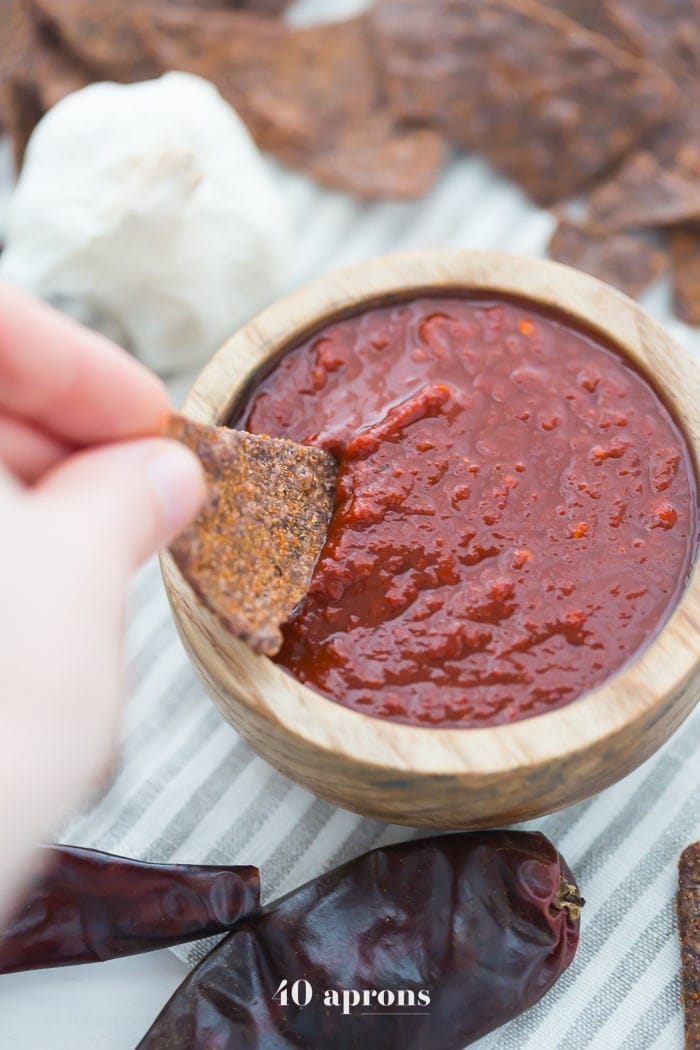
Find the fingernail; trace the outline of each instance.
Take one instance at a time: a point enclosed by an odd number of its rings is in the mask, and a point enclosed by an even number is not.
[[[194,520],[205,498],[206,490],[203,472],[200,461],[189,449],[172,441],[163,441],[148,463],[148,471],[152,486],[162,508],[167,529],[172,539]]]

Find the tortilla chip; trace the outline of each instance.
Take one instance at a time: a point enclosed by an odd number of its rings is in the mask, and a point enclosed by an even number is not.
[[[690,226],[671,229],[668,233],[668,241],[670,252],[672,272],[673,303],[675,312],[680,319],[691,325],[700,325],[700,225]]]
[[[589,200],[589,224],[596,229],[609,233],[638,228],[649,228],[700,220],[700,153],[693,164],[689,156],[685,170],[678,164],[673,168],[663,167],[651,153],[639,150],[624,165],[618,173],[594,191]]]
[[[157,76],[160,70],[138,27],[140,17],[148,17],[150,6],[149,0],[124,0],[119,4],[103,4],[88,0],[31,0],[36,12],[55,39],[60,42],[66,54],[70,55],[89,71],[91,80],[112,80],[130,82]],[[196,16],[202,18],[202,12],[198,11]]]
[[[89,84],[92,79],[90,72],[77,59],[64,49],[62,42],[43,32],[35,42],[34,61],[34,78],[43,111],[45,112],[68,94]]]
[[[270,16],[279,16],[293,0],[169,0],[174,6],[191,7],[197,7],[203,9],[239,9],[248,10],[258,14]]]
[[[627,39],[630,45],[660,68],[664,69],[679,83],[689,80],[697,80],[700,75],[700,0],[600,0],[606,20],[617,27],[619,40]]]
[[[666,265],[666,256],[642,239],[624,235],[598,236],[595,232],[566,220],[561,220],[555,230],[548,245],[549,255],[556,260],[584,271],[612,285],[633,298],[638,297],[652,281],[662,273]]]
[[[39,102],[26,108],[27,134],[17,135],[24,141],[43,111],[70,91],[97,78],[128,82],[153,77],[172,68],[192,72],[212,81],[245,121],[258,145],[289,165],[307,172],[322,184],[371,199],[420,197],[430,188],[445,161],[445,139],[436,129],[400,127],[388,109],[375,59],[369,24],[366,17],[294,30],[269,15],[285,6],[280,0],[182,0],[127,0],[119,5],[95,5],[92,0],[30,0],[42,30],[33,39],[33,79],[28,80]]]
[[[700,1047],[700,842],[687,847],[681,855],[679,862],[679,886],[677,898],[677,913],[681,952],[682,974],[682,996],[685,1012],[685,1045],[688,1050]]]
[[[337,464],[327,452],[291,442],[197,423],[172,415],[166,435],[180,440],[198,454],[203,464],[210,491],[209,499],[196,522],[176,539],[169,549],[178,567],[198,597],[232,634],[248,643],[256,652],[274,655],[282,645],[281,626],[308,591],[313,570],[324,543],[334,504]]]
[[[645,57],[659,69],[667,73],[680,90],[683,102],[677,117],[659,130],[648,144],[648,148],[664,163],[674,163],[678,149],[690,143],[700,149],[700,0],[603,0],[609,19],[617,25],[620,37],[626,36],[630,46]]]
[[[32,80],[32,53],[34,32],[31,19],[22,0],[0,0],[0,103],[0,129],[4,130],[10,138],[15,163],[18,167],[31,131],[42,113],[37,92]]]
[[[573,195],[676,111],[680,100],[669,78],[649,64],[634,57],[566,17],[531,0],[438,0],[429,6],[422,0],[378,0],[373,12],[390,101],[399,116],[434,123],[468,150],[480,151],[494,166],[515,179],[537,203],[546,205]]]
[[[572,19],[589,30],[600,34],[624,49],[639,55],[645,55],[643,43],[630,35],[628,31],[617,22],[608,10],[606,0],[542,0],[547,6]]]
[[[141,25],[162,68],[179,68],[213,80],[247,125],[258,145],[292,167],[306,171],[324,185],[368,198],[412,198],[424,194],[433,183],[445,159],[446,142],[435,130],[398,127],[383,99],[379,74],[374,62],[369,26],[366,17],[291,30],[281,23],[240,12],[212,12],[204,19],[193,16],[193,12],[160,5]]]
[[[364,122],[352,122],[334,141],[331,148],[310,159],[306,167],[308,174],[322,185],[357,195],[368,200],[409,200],[421,197],[430,191],[446,159],[447,143],[442,135],[429,128],[400,128],[387,110],[368,115]]]
[[[311,156],[306,158],[302,141],[269,141],[263,145],[291,166],[306,170],[322,184],[369,198],[409,199],[422,196],[430,189],[446,158],[446,143],[442,135],[432,129],[400,127],[388,109],[373,54],[369,22],[364,16],[354,19],[296,30],[292,33],[280,66],[270,77],[270,86],[282,96],[295,99],[300,116],[313,114],[314,129]]]
[[[279,15],[291,2],[291,0],[233,0],[233,6],[251,10],[257,13],[270,16]]]
[[[44,112],[39,92],[35,85],[27,81],[20,80],[7,82],[0,87],[0,108],[2,112],[3,125],[10,139],[15,170],[20,170],[24,155],[31,133]]]

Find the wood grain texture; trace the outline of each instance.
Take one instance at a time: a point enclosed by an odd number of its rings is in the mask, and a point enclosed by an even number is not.
[[[641,654],[600,687],[561,709],[513,724],[479,729],[429,729],[390,723],[342,707],[317,694],[225,632],[192,593],[167,554],[162,556],[162,568],[167,591],[182,639],[211,696],[226,717],[255,751],[286,775],[333,803],[372,817],[416,827],[477,828],[535,817],[574,803],[617,781],[655,752],[683,721],[700,697],[700,567],[696,559],[686,591],[665,627]],[[557,308],[617,344],[652,381],[684,429],[697,474],[700,454],[700,370],[634,302],[588,275],[551,262],[496,253],[437,249],[385,257],[321,278],[270,307],[229,340],[200,375],[183,408],[187,415],[207,423],[223,423],[250,380],[284,349],[342,314],[426,292],[492,292],[525,297],[543,306]]]

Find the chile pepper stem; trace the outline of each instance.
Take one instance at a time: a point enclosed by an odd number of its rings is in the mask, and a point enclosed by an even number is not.
[[[565,908],[569,913],[569,917],[574,921],[578,920],[585,901],[580,895],[576,886],[567,882],[562,876],[560,880],[560,884],[556,894],[552,901],[551,907],[561,910]]]

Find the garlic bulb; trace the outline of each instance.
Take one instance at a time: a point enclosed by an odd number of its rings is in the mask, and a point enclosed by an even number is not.
[[[201,364],[244,320],[273,298],[283,278],[291,241],[289,216],[269,170],[240,119],[209,82],[191,75],[173,72],[155,80],[128,85],[105,83],[91,85],[61,100],[34,130],[9,212],[6,249],[0,257],[0,277],[50,301],[78,319],[112,336],[154,369],[166,375]]]

